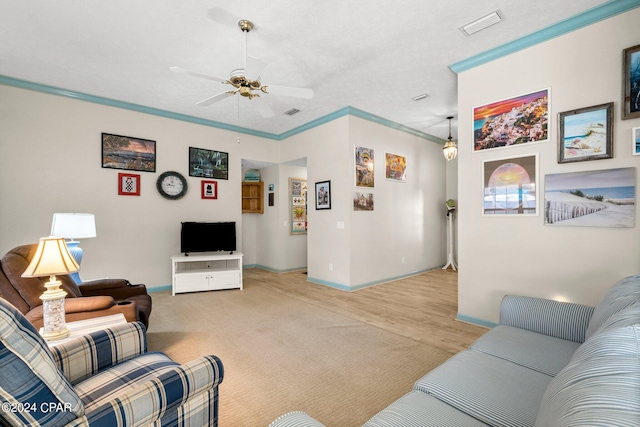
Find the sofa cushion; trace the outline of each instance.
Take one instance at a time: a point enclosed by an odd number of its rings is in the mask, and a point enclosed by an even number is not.
[[[609,317],[596,331],[594,335],[614,329],[635,324],[640,324],[640,301],[627,307],[615,314]]]
[[[612,286],[595,308],[594,312],[586,332],[586,339],[590,338],[610,316],[640,301],[640,275],[625,277]]]
[[[476,351],[467,350],[454,356],[415,383],[414,389],[424,392],[485,423],[496,426],[512,426],[525,427],[534,425],[541,399],[552,377],[505,360]]]
[[[325,427],[325,425],[319,422],[304,412],[300,411],[293,411],[285,414],[279,417],[271,423],[270,423],[268,427]]]
[[[421,391],[414,390],[397,400],[382,411],[377,414],[366,423],[363,427],[395,427],[399,426],[406,427],[476,427],[486,426],[488,425]]]
[[[605,331],[588,340],[576,351],[569,364],[553,380],[545,393],[541,403],[536,426],[544,427],[553,425],[557,427],[570,426],[602,425],[611,426],[640,426],[640,325],[636,324]]]
[[[17,410],[0,411],[0,424],[15,425],[64,425],[84,413],[84,406],[66,379],[57,368],[46,343],[33,326],[17,309],[4,300],[0,299],[0,402]]]
[[[505,325],[499,325],[486,333],[473,343],[470,349],[501,358],[551,376],[555,376],[569,361],[574,352],[581,344],[576,342],[553,337]]]

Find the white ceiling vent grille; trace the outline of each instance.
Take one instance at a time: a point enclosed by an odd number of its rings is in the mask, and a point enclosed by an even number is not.
[[[295,109],[297,108],[293,108],[289,110],[284,112],[285,116],[286,115],[292,116],[300,112],[302,110]]]
[[[498,23],[504,20],[504,16],[500,10],[497,10],[487,15],[473,21],[459,28],[465,35],[469,36],[489,27]]]

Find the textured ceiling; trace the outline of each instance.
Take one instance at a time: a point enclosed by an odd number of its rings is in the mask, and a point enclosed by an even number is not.
[[[461,0],[440,1],[430,0],[329,0],[313,2],[294,0],[244,0],[240,1],[192,0],[121,0],[99,1],[75,0],[0,0],[0,75],[90,95],[144,106],[278,135],[349,106],[445,140],[448,134],[447,115],[457,116],[456,76],[449,65],[535,32],[607,1],[601,0],[497,0],[493,1]],[[301,99],[273,94],[261,95],[276,115],[268,119],[261,117],[254,101],[236,95],[207,107],[196,106],[197,102],[225,90],[223,84],[169,71],[171,66],[177,66],[227,79],[231,70],[243,67],[244,33],[236,26],[239,19],[250,19],[256,27],[248,34],[248,55],[258,58],[267,64],[260,79],[263,84],[312,88],[315,94],[312,99]],[[457,28],[496,9],[502,11],[505,21],[467,37]],[[294,116],[282,114],[292,107],[302,111]],[[426,99],[415,101],[411,98],[424,93],[430,94]],[[455,119],[452,136],[457,137]]]

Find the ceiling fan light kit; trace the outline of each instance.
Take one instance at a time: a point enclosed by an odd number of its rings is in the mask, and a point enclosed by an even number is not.
[[[239,68],[231,71],[229,79],[223,79],[205,74],[189,70],[179,67],[171,67],[170,69],[175,72],[215,81],[222,84],[232,86],[234,89],[224,91],[198,102],[197,105],[202,106],[209,106],[229,97],[237,94],[243,97],[250,99],[260,98],[260,94],[270,94],[287,96],[308,99],[313,98],[313,90],[308,88],[289,87],[270,85],[263,85],[260,81],[260,75],[266,65],[263,61],[247,55],[247,37],[249,32],[254,28],[254,24],[250,21],[246,20],[239,20],[238,26],[245,36],[244,43],[244,68]],[[262,116],[266,118],[273,117],[275,113],[268,104],[261,102],[258,105],[258,110]]]

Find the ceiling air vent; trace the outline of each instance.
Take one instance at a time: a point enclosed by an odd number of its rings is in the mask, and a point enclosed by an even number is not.
[[[469,36],[478,32],[486,28],[496,24],[504,20],[504,16],[500,10],[497,10],[487,15],[473,21],[459,28],[465,35]]]
[[[295,108],[293,108],[289,110],[284,112],[285,115],[293,116],[294,115],[300,112],[301,111]]]

